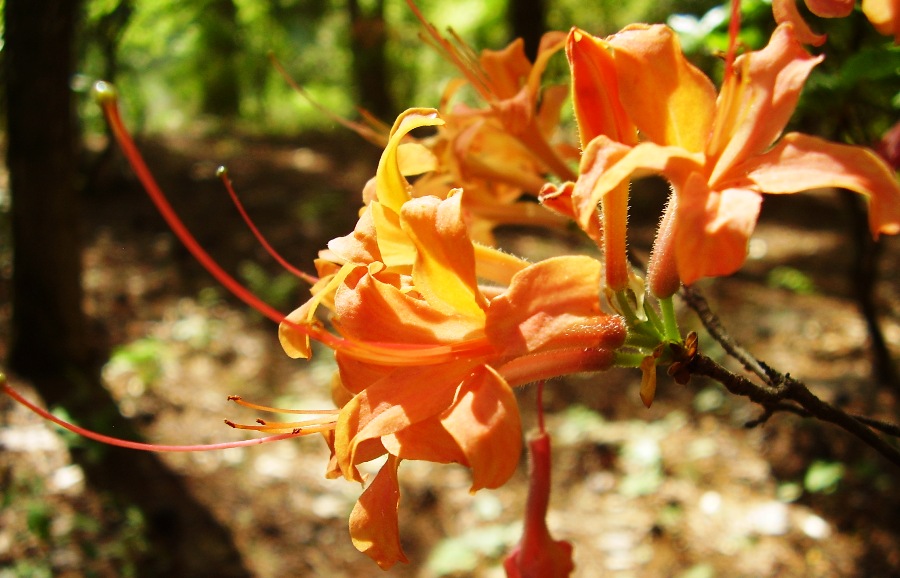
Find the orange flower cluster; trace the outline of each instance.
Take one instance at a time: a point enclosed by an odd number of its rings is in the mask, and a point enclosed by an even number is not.
[[[405,111],[389,131],[365,133],[384,148],[375,176],[365,188],[359,220],[352,233],[332,240],[319,255],[310,299],[286,317],[260,301],[226,273],[200,248],[166,202],[121,124],[108,86],[100,93],[111,125],[144,185],[179,237],[216,278],[252,306],[279,323],[280,342],[289,357],[310,358],[312,339],[333,349],[338,368],[331,387],[336,409],[294,413],[314,414],[308,421],[231,426],[272,433],[274,439],[321,432],[332,452],[326,476],[366,482],[358,466],[379,458],[386,460],[363,492],[349,519],[352,542],[385,569],[404,561],[397,518],[400,496],[398,469],[404,459],[461,464],[472,471],[472,491],[504,485],[517,467],[522,449],[522,427],[513,388],[564,374],[602,371],[615,364],[642,368],[641,398],[648,406],[654,397],[656,365],[677,360],[675,350],[696,352],[696,336],[683,344],[670,299],[682,284],[734,272],[743,265],[764,194],[785,194],[825,187],[844,188],[867,196],[872,235],[900,233],[900,189],[894,171],[872,151],[799,133],[782,134],[811,71],[822,59],[803,47],[819,40],[798,17],[793,0],[774,0],[779,24],[765,48],[735,57],[736,23],[721,89],[685,58],[674,31],[663,25],[633,25],[605,39],[578,29],[545,35],[535,64],[526,60],[521,42],[479,55],[442,37],[409,2],[433,42],[466,78],[448,87],[439,110],[416,108]],[[541,441],[532,445],[534,460],[526,537],[506,563],[510,576],[566,576],[573,570],[569,545],[552,540],[543,523],[549,491],[549,439],[542,430]],[[657,310],[625,255],[630,179],[648,174],[663,175],[673,188],[652,252],[646,278]],[[557,226],[572,220],[602,249],[604,261],[582,255],[564,255],[532,263],[493,247],[492,229],[503,222]],[[566,93],[571,92],[582,148],[553,142]],[[863,0],[863,9],[881,31],[897,34],[896,1]],[[564,48],[571,69],[571,87],[542,87],[542,76],[551,56]],[[806,0],[813,12],[845,16],[854,2]],[[465,82],[485,101],[483,109],[450,103]]]

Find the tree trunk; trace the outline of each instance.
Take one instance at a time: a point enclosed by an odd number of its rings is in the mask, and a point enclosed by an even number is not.
[[[377,0],[369,13],[364,13],[358,0],[347,0],[351,26],[350,39],[352,58],[353,80],[357,95],[357,102],[361,107],[390,124],[397,113],[390,93],[388,67],[386,54],[387,36],[384,15],[384,0]]]
[[[545,20],[546,8],[544,0],[509,0],[507,14],[512,32],[513,38],[523,38],[525,45],[525,54],[531,61],[535,60],[542,35],[545,31]]]
[[[14,248],[13,307],[10,368],[29,377],[56,376],[65,374],[71,366],[86,366],[91,353],[86,338],[86,321],[82,310],[81,259],[77,193],[74,186],[76,171],[75,138],[69,82],[72,69],[73,34],[78,5],[75,0],[7,0],[5,11],[8,149],[7,158],[12,195],[12,239]]]
[[[121,418],[99,378],[99,355],[90,348],[82,305],[81,270],[74,124],[69,85],[72,70],[73,38],[79,7],[76,0],[7,0],[4,9],[9,182],[12,194],[13,306],[9,368],[32,381],[48,405],[60,405],[95,429],[104,420],[114,435],[135,439],[133,429]],[[135,503],[147,519],[150,551],[139,566],[139,577],[176,576],[242,578],[249,576],[227,530],[187,490],[183,479],[170,472],[155,454],[113,448],[99,453],[72,451],[93,488],[110,493],[122,507]]]
[[[237,61],[239,53],[239,28],[237,22],[237,10],[232,0],[211,0],[205,2],[198,17],[198,21],[200,37],[198,43],[201,49],[198,53],[197,74],[201,77],[202,99],[201,108],[204,113],[227,119],[238,118],[240,111],[240,90]]]

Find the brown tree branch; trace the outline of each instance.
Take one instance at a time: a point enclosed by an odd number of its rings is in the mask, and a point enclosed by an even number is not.
[[[705,328],[730,356],[739,361],[747,371],[763,380],[764,384],[758,384],[741,375],[735,374],[705,355],[697,353],[686,366],[690,374],[708,377],[720,383],[731,393],[748,398],[763,407],[764,411],[760,417],[747,423],[748,428],[763,424],[776,412],[783,411],[831,423],[854,435],[896,465],[900,466],[900,450],[879,436],[876,431],[895,437],[900,437],[900,426],[863,416],[852,415],[819,398],[802,382],[786,374],[782,374],[763,363],[734,341],[724,328],[718,318],[710,309],[705,297],[696,289],[688,287],[682,290],[682,298],[698,315]]]

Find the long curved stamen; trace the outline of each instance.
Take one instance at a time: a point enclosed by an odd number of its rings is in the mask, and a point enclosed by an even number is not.
[[[226,168],[223,166],[217,170],[217,175],[222,181],[231,199],[245,223],[266,252],[272,257],[284,268],[293,275],[312,285],[318,282],[318,278],[308,274],[296,268],[284,259],[268,242],[256,226],[245,209],[238,197],[233,187]]]
[[[275,408],[261,405],[245,401],[239,396],[228,396],[227,399],[245,407],[256,410],[273,413],[293,414],[298,415],[335,415],[340,413],[339,409],[310,410],[300,409]]]
[[[369,126],[346,119],[337,114],[318,102],[301,86],[291,77],[277,58],[270,51],[269,60],[290,87],[314,107],[328,117],[342,126],[354,132],[364,139],[382,148],[387,145],[390,127],[364,109],[359,108],[358,111]]]
[[[304,430],[293,430],[289,432],[255,439],[209,444],[177,445],[168,445],[137,442],[116,438],[95,432],[67,422],[34,404],[9,386],[0,375],[0,382],[3,392],[38,415],[77,435],[99,442],[123,448],[155,452],[192,452],[218,450],[251,446],[288,439],[315,432]]]

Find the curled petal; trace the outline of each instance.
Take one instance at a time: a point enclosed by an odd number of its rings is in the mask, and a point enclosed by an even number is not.
[[[398,117],[391,131],[389,141],[382,154],[376,174],[376,193],[379,201],[389,208],[398,213],[402,204],[410,198],[411,186],[405,178],[399,162],[398,148],[403,139],[413,130],[420,127],[441,125],[445,122],[439,118],[436,110],[430,109],[418,109],[414,108],[406,111]]]
[[[746,258],[748,240],[755,226],[763,198],[752,190],[738,189],[710,190],[700,175],[693,173],[682,189],[676,192],[679,196],[677,209],[676,240],[676,255],[678,271],[683,282],[688,285],[703,277],[728,275],[739,269]]]
[[[352,542],[357,549],[370,557],[385,571],[398,562],[409,563],[400,544],[397,510],[399,506],[400,494],[397,472],[400,459],[390,455],[387,461],[360,497],[352,511],[349,524]]]
[[[791,132],[769,151],[753,159],[741,167],[741,172],[746,174],[744,178],[733,183],[732,186],[751,186],[765,193],[792,193],[798,191],[830,187],[843,188],[868,196],[870,200],[870,228],[876,239],[879,234],[900,234],[900,189],[895,174],[877,154],[866,148],[833,143],[816,137]]]
[[[340,261],[359,264],[366,264],[376,261],[382,261],[382,256],[378,246],[375,222],[373,218],[371,206],[367,206],[361,215],[352,233],[343,237],[335,238],[328,242],[328,247]]]
[[[789,23],[794,27],[798,40],[804,44],[808,44],[816,46],[821,46],[827,39],[826,35],[814,33],[798,11],[796,4],[796,0],[772,0],[773,16],[778,24]]]
[[[463,452],[472,471],[473,482],[469,492],[484,488],[496,488],[504,484],[516,470],[522,450],[520,417],[516,400],[512,390],[503,378],[491,366],[481,366],[462,383],[454,405],[442,416],[441,423],[456,441]]]

